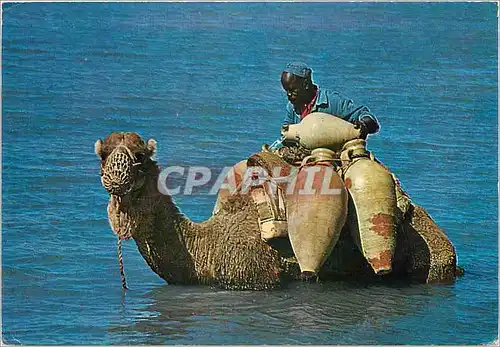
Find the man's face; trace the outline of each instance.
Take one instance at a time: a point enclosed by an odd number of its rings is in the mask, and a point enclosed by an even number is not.
[[[305,94],[303,89],[304,83],[304,79],[287,72],[283,72],[281,76],[281,83],[284,90],[286,91],[288,99],[293,105],[300,105],[304,103],[304,98]]]

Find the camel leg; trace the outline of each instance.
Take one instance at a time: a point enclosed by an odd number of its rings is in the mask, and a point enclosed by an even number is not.
[[[411,277],[420,282],[431,283],[443,283],[455,281],[456,276],[456,255],[454,247],[444,232],[434,221],[424,209],[413,203],[402,226],[406,234],[408,245],[407,271]]]
[[[393,175],[396,185],[396,194],[402,218],[400,232],[404,235],[399,235],[399,241],[402,243],[398,246],[406,255],[405,263],[406,272],[414,279],[420,282],[429,283],[433,283],[450,282],[455,280],[457,272],[456,261],[456,255],[454,247],[442,229],[438,226],[427,212],[420,206],[413,203],[406,192],[405,193],[401,187],[398,179]]]

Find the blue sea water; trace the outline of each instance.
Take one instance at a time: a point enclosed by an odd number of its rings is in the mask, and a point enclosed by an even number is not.
[[[495,3],[9,3],[2,6],[2,339],[9,344],[480,344],[498,340],[498,164],[497,9]],[[116,257],[116,243],[106,218],[107,195],[100,184],[98,160],[93,151],[94,142],[114,131],[136,131],[146,138],[155,137],[159,146],[157,158],[161,165],[225,166],[236,163],[277,138],[287,99],[279,85],[279,72],[289,60],[306,61],[314,70],[314,79],[321,86],[340,91],[371,108],[383,125],[380,133],[369,138],[369,148],[396,173],[415,202],[425,207],[453,242],[466,275],[449,285],[384,284],[362,285],[347,282],[292,285],[283,290],[270,292],[233,292],[204,287],[168,285],[150,271],[131,241],[124,244],[125,267],[130,291],[122,292]],[[198,222],[209,217],[216,198],[211,195],[179,196],[175,199],[184,213]]]

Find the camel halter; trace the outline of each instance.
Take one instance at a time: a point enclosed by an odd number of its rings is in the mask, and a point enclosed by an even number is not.
[[[118,255],[119,267],[121,278],[122,286],[124,290],[127,290],[128,288],[126,282],[125,274],[124,271],[123,258],[122,253],[121,240],[119,236],[118,235],[117,242],[117,251]]]
[[[126,280],[124,270],[123,258],[121,242],[120,229],[121,229],[120,220],[120,212],[118,207],[116,210],[116,217],[118,221],[119,225],[118,230],[116,230],[117,238],[117,253],[118,257],[119,269],[121,277],[122,286],[124,290],[128,289],[126,282]],[[117,202],[121,202],[121,198],[117,196],[113,197],[119,201]]]
[[[119,228],[116,232],[117,236],[117,252],[118,258],[119,268],[123,290],[127,290],[128,289],[125,276],[124,269],[123,256],[121,242],[120,232],[121,226]],[[120,144],[115,148],[113,152],[120,149],[125,150],[125,151],[132,161],[132,169],[143,163],[137,162],[137,158],[127,146]],[[140,180],[140,184],[136,185],[129,194],[139,189],[143,186],[145,178],[140,174],[137,176]],[[117,216],[116,217],[119,222],[120,220],[120,212],[118,208],[116,212]],[[122,197],[116,196],[114,197],[120,202]],[[139,169],[138,169],[139,173],[143,172]]]

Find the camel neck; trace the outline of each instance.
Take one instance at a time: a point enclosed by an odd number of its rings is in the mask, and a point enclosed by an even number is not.
[[[144,215],[146,212],[150,216],[143,220],[144,224],[139,232],[133,235],[140,251],[150,267],[161,277],[171,283],[194,283],[199,281],[196,257],[198,253],[199,240],[205,232],[206,227],[204,223],[199,224],[191,221],[184,215],[176,205],[171,196],[163,194],[158,190],[158,179],[160,171],[157,166],[153,169],[148,171],[147,178],[137,200],[137,205]]]

